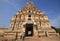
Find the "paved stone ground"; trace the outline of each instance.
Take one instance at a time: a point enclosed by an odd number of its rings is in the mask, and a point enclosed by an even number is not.
[[[43,38],[38,38],[26,37],[24,41],[60,41],[60,37],[43,37],[45,38],[41,37]],[[17,41],[23,41],[19,39],[18,39]]]
[[[60,41],[60,37],[40,37],[40,38],[37,38],[35,37],[33,38],[33,37],[25,37],[24,41]],[[12,40],[11,39],[9,41],[22,41],[22,39]],[[3,40],[3,37],[0,38],[0,41],[2,41],[2,40],[5,41],[5,40]],[[7,40],[8,41],[8,40]]]

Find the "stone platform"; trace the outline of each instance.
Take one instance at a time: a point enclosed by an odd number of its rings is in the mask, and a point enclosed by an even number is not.
[[[58,37],[39,37],[41,38],[35,37],[25,37],[24,41],[60,41],[60,36]],[[0,36],[0,41],[22,41],[22,39],[16,39],[18,40],[12,39],[10,39],[6,40],[5,38],[1,37]]]
[[[27,37],[23,40],[26,41],[60,41],[60,37],[47,37],[35,38],[31,37]],[[21,39],[17,39],[17,41],[23,41]]]

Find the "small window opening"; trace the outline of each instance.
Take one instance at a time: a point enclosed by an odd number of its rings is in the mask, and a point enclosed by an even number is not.
[[[27,16],[30,17],[31,17],[31,15]]]
[[[30,11],[29,10],[29,12],[30,12]]]

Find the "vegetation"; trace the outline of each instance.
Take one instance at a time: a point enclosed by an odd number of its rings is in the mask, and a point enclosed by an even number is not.
[[[60,28],[57,28],[57,31],[60,35]]]
[[[51,26],[52,28],[56,30],[56,32],[60,34],[60,28],[58,28]]]

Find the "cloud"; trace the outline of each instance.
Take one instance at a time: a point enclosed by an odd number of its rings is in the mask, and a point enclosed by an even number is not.
[[[57,16],[55,19],[51,20],[51,25],[57,27],[59,27],[60,29],[60,16]]]
[[[19,4],[15,3],[15,0],[11,1],[13,0],[0,0],[1,1],[7,3],[12,6],[16,9],[18,6],[18,5]]]
[[[5,2],[9,2],[9,0],[0,0],[0,1]]]

